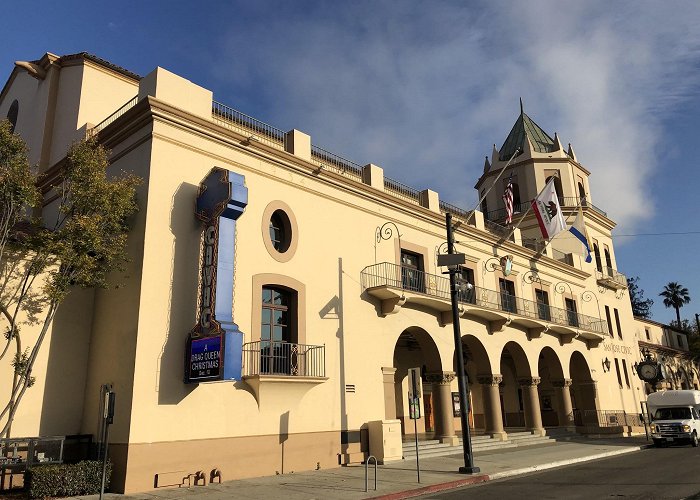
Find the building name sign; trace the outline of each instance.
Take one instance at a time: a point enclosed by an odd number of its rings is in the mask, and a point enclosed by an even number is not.
[[[633,351],[631,347],[625,345],[606,343],[604,345],[604,350],[613,353],[617,353],[625,355],[632,355]]]
[[[196,383],[221,380],[240,380],[242,372],[242,334],[233,320],[232,300],[234,279],[233,268],[235,257],[235,241],[236,221],[243,213],[247,204],[248,193],[243,176],[215,166],[200,184],[196,202],[195,216],[204,223],[203,247],[201,268],[199,316],[187,339],[185,354],[184,383]]]
[[[202,285],[200,315],[199,325],[203,330],[207,330],[211,329],[212,324],[212,306],[215,302],[215,274],[216,270],[215,261],[215,257],[217,238],[217,226],[213,224],[207,226],[204,235],[204,259],[202,270]]]

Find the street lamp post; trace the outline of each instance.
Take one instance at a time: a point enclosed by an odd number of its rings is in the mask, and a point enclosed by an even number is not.
[[[455,349],[457,360],[457,375],[459,392],[460,412],[461,424],[463,436],[462,444],[463,446],[464,466],[459,468],[459,472],[465,474],[471,474],[480,472],[480,468],[474,466],[473,459],[470,430],[468,419],[468,411],[467,384],[465,378],[465,371],[458,310],[457,287],[456,273],[459,267],[455,266],[450,266],[449,271],[451,302]],[[452,223],[452,217],[449,211],[446,215],[448,254],[454,254],[454,243]]]

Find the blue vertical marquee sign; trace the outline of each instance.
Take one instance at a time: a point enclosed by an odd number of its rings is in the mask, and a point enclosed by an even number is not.
[[[200,183],[196,204],[195,216],[204,223],[203,252],[201,271],[201,290],[198,322],[188,336],[185,361],[185,383],[193,383],[222,380],[241,380],[242,343],[243,335],[233,320],[232,299],[233,291],[234,243],[237,219],[243,214],[248,200],[248,193],[243,176],[215,166]]]

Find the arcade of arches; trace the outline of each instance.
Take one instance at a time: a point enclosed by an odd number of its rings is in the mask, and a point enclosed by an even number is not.
[[[535,364],[530,361],[522,347],[515,341],[506,341],[497,356],[489,352],[475,335],[465,334],[462,338],[466,377],[469,388],[469,423],[476,433],[484,433],[498,439],[506,439],[508,430],[526,430],[543,436],[545,427],[556,426],[574,428],[574,413],[578,410],[595,410],[599,408],[595,382],[591,376],[591,371],[583,354],[577,350],[565,359],[551,347],[545,346],[540,351]],[[414,433],[414,425],[408,418],[407,404],[408,390],[407,375],[410,368],[421,367],[423,391],[421,418],[416,422],[417,432],[454,445],[458,442],[457,432],[461,430],[456,385],[456,357],[450,360],[441,359],[439,348],[429,333],[419,327],[410,327],[401,333],[394,347],[393,366],[383,368],[384,378],[386,419],[401,419],[403,434]]]

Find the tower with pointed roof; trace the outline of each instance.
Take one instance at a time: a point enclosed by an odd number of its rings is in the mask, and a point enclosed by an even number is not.
[[[508,178],[512,178],[514,195],[514,212],[513,223],[520,228],[524,245],[536,250],[542,250],[545,246],[534,214],[529,209],[530,203],[552,177],[564,217],[571,224],[580,206],[583,210],[585,223],[590,237],[598,252],[593,263],[602,272],[606,267],[613,268],[611,232],[615,225],[605,212],[593,205],[589,182],[590,172],[579,162],[571,144],[564,148],[556,132],[553,138],[529,116],[525,113],[521,99],[519,116],[499,150],[494,143],[491,159],[486,158],[483,173],[476,184],[480,199],[484,197],[480,208],[487,223],[503,224],[505,219],[505,205],[502,198]],[[574,258],[559,251],[560,244],[556,237],[549,244],[544,253],[559,260],[570,261]],[[500,171],[510,162],[499,178]]]

